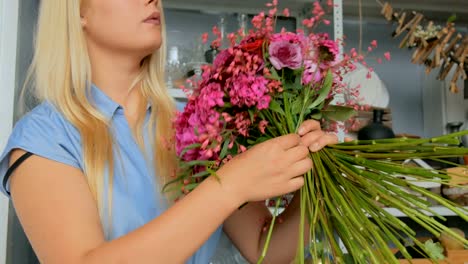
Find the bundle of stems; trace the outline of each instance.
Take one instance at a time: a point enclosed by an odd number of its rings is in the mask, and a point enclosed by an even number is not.
[[[401,241],[408,239],[412,240],[422,254],[435,261],[431,254],[417,238],[415,232],[400,219],[388,212],[384,207],[391,207],[399,210],[422,227],[437,237],[443,232],[468,246],[468,241],[451,230],[442,223],[446,219],[433,210],[426,198],[430,199],[447,208],[468,222],[468,210],[418,185],[422,182],[432,182],[454,186],[450,181],[452,175],[446,171],[429,169],[405,165],[407,159],[421,159],[443,161],[444,158],[458,157],[468,154],[468,149],[459,147],[459,137],[468,134],[468,130],[457,133],[429,139],[418,139],[402,138],[348,142],[330,146],[310,155],[315,167],[305,175],[305,184],[300,190],[301,217],[299,244],[296,263],[305,263],[307,254],[311,256],[313,263],[344,263],[345,253],[339,242],[340,240],[354,263],[399,263],[388,245],[393,245],[400,250],[406,259],[412,259]],[[266,254],[274,223],[274,218],[266,240],[263,254],[258,263],[262,262]],[[401,176],[409,176],[411,180]]]

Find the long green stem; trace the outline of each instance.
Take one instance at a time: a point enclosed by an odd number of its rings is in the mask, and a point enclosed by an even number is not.
[[[274,226],[276,221],[276,215],[277,217],[279,207],[281,203],[281,198],[276,198],[275,208],[268,232],[264,246],[260,257],[258,261],[257,260],[257,264],[261,264],[266,256],[273,231]]]

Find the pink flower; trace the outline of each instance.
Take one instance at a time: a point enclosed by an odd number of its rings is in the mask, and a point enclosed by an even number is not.
[[[270,10],[269,13],[270,16],[275,16],[278,10],[276,9],[278,8],[274,8]]]
[[[231,53],[227,48],[226,50],[224,50],[216,56],[216,57],[213,63],[214,67],[217,68],[224,66],[228,64],[232,61],[233,57]]]
[[[262,134],[265,134],[265,130],[268,124],[268,121],[264,120],[263,120],[259,122],[259,129]]]
[[[320,57],[321,61],[333,62],[332,63],[332,64],[336,63],[338,59],[338,55],[339,51],[337,43],[334,41],[326,38],[319,41],[319,45]]]
[[[371,47],[372,45],[375,49],[377,46],[377,42],[378,41],[374,40],[371,42]]]
[[[262,76],[254,75],[246,75],[245,73],[241,73],[237,76],[234,76],[227,81],[227,88],[231,103],[236,106],[241,107],[245,106],[250,107],[256,106],[259,110],[268,108],[271,99],[268,94],[269,90],[267,86],[268,80]]]
[[[269,48],[270,60],[273,66],[278,70],[285,68],[297,69],[301,67],[303,58],[301,48],[299,44],[288,42],[290,41],[281,40],[277,41],[271,43]]]
[[[202,40],[203,44],[206,44],[208,41],[208,37],[209,37],[208,33],[203,33],[202,36]]]
[[[330,25],[331,21],[330,23],[330,20],[324,19],[323,22],[325,25]]]
[[[309,28],[312,28],[315,22],[315,19],[313,18],[309,19],[304,19],[302,23],[305,26]]]
[[[252,24],[254,27],[255,28],[259,29],[261,28],[265,18],[265,14],[266,13],[262,12],[261,13],[255,16],[254,17],[252,20]]]
[[[390,52],[385,52],[384,55],[387,61],[390,61],[391,60],[391,56]]]
[[[316,83],[320,82],[322,79],[322,75],[317,64],[318,63],[316,63],[312,61],[305,61],[304,65],[305,67],[303,76],[302,83],[306,85],[312,83],[310,82]]]
[[[285,17],[289,17],[290,16],[290,12],[288,8],[285,8],[282,13]]]

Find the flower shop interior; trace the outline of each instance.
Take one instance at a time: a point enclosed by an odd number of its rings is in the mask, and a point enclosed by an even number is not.
[[[468,0],[362,0],[334,0],[334,11],[326,16],[328,23],[320,25],[319,29],[334,38],[338,37],[344,39],[346,53],[353,49],[357,52],[365,54],[368,65],[372,70],[360,69],[345,76],[345,80],[351,85],[361,84],[361,100],[368,108],[359,112],[347,126],[346,136],[356,138],[359,130],[373,123],[374,109],[382,110],[382,124],[391,129],[397,137],[427,138],[468,129],[468,40]],[[248,26],[252,17],[264,8],[266,0],[164,0],[167,31],[167,48],[166,83],[170,93],[178,102],[185,103],[187,95],[180,87],[186,84],[186,80],[200,73],[201,65],[208,63],[212,51],[209,44],[202,44],[201,39],[202,34],[210,31],[215,24],[224,35]],[[29,1],[4,2],[3,16],[8,5],[12,5],[17,14],[5,17],[5,24],[0,26],[1,31],[10,23],[14,23],[13,32],[8,33],[16,40],[16,55],[6,64],[1,57],[1,77],[6,71],[3,65],[16,65],[11,69],[14,79],[1,79],[1,84],[10,81],[18,89],[5,100],[16,102],[32,56],[32,43],[39,1]],[[34,254],[8,201],[2,200],[0,230],[0,239],[6,241],[0,243],[0,263],[39,263]],[[278,6],[290,9],[290,16],[278,17],[278,28],[283,27],[290,31],[303,27],[303,20],[312,10],[312,0],[281,0]],[[212,263],[247,263],[225,235],[220,243],[219,253]],[[424,187],[443,195],[468,208],[468,191],[429,183]],[[446,225],[460,230],[468,236],[468,224],[439,204],[433,204],[433,209],[447,219]],[[388,208],[388,212],[397,216],[415,229],[422,240],[430,238],[430,234],[418,228],[418,224],[408,219],[402,212]],[[450,169],[447,165],[418,160],[407,161],[416,166],[438,169]],[[0,109],[0,113],[10,113],[13,122],[20,118],[14,105],[12,111]],[[468,164],[468,157],[452,159],[453,163]],[[407,17],[422,16],[417,20],[401,19],[404,12]],[[458,258],[465,261],[455,263],[468,263],[468,253]],[[0,146],[8,136],[0,131]],[[468,135],[459,141],[468,148]],[[451,63],[443,63],[446,57],[451,57]],[[445,48],[457,40],[451,49]],[[7,107],[2,101],[0,108]],[[466,179],[459,184],[468,184]],[[442,37],[437,36],[444,30]]]

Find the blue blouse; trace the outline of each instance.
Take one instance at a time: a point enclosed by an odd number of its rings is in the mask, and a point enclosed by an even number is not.
[[[160,193],[161,189],[152,169],[152,165],[147,162],[145,156],[134,139],[133,135],[124,115],[123,108],[111,99],[96,86],[92,86],[90,96],[98,110],[111,120],[112,127],[115,132],[115,144],[118,149],[120,158],[116,158],[114,164],[114,176],[112,214],[112,228],[103,220],[103,226],[108,240],[116,239],[142,226],[160,215],[166,209],[164,200]],[[9,156],[11,150],[19,148],[39,156],[77,168],[83,171],[84,165],[80,135],[77,129],[69,122],[49,102],[44,102],[35,108],[16,123],[5,149],[0,157],[0,181],[1,183],[8,168]],[[195,264],[208,264],[215,252],[222,231],[220,226],[205,243],[186,263]],[[1,188],[4,194],[9,188],[9,182],[5,189]],[[147,108],[147,116],[148,118],[152,107]],[[144,136],[145,142],[149,142],[147,133]],[[147,152],[153,155],[149,147]]]

